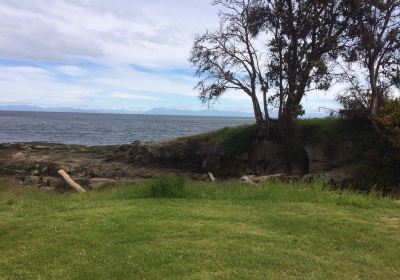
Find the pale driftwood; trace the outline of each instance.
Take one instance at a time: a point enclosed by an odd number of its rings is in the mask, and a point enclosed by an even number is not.
[[[66,181],[68,185],[77,191],[77,192],[84,193],[87,191],[83,188],[72,179],[65,171],[61,169],[61,170],[58,171],[58,174]]]
[[[214,182],[215,182],[215,178],[213,174],[210,172],[208,174],[210,178],[211,181]]]
[[[247,176],[243,176],[241,179],[243,182],[249,185],[256,187],[257,185],[256,183]]]

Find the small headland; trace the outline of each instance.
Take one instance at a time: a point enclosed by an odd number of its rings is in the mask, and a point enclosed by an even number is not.
[[[68,188],[56,172],[60,169],[64,169],[84,187],[96,189],[124,182],[136,181],[172,173],[178,174],[196,180],[209,180],[209,171],[220,180],[238,180],[245,175],[257,181],[275,180],[294,181],[311,181],[315,179],[323,180],[327,184],[339,188],[349,187],[364,191],[373,190],[391,194],[397,192],[400,180],[398,169],[400,165],[400,151],[394,149],[386,139],[376,134],[366,120],[328,118],[301,120],[297,121],[294,135],[288,140],[278,138],[277,127],[273,127],[271,140],[259,140],[255,125],[247,125],[223,129],[209,133],[156,142],[146,142],[136,141],[131,144],[116,146],[88,147],[84,146],[40,143],[22,143],[0,144],[0,176],[12,177],[24,185],[43,187],[49,189],[63,189]]]

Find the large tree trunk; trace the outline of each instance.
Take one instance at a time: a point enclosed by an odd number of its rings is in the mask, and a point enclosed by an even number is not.
[[[286,137],[290,137],[293,133],[294,125],[294,121],[295,117],[294,116],[293,111],[289,106],[288,108],[289,103],[288,102],[282,112],[281,116],[279,120],[279,125],[281,137],[286,138]]]
[[[253,106],[258,132],[258,138],[261,139],[268,139],[269,137],[269,130],[270,126],[269,121],[269,117],[266,113],[265,118],[261,110],[261,108],[257,97],[254,95],[252,98]]]
[[[263,90],[263,97],[264,111],[265,125],[265,129],[264,136],[265,138],[269,138],[270,136],[270,118],[268,110],[268,104],[267,95],[267,91],[265,90]]]
[[[258,124],[260,124],[264,122],[263,114],[262,113],[258,100],[256,96],[252,96],[253,109],[257,125]]]
[[[374,66],[371,62],[371,64],[369,67],[369,72],[371,91],[371,96],[369,114],[370,112],[371,117],[375,116],[379,108],[379,93],[377,87],[377,80],[375,76],[375,73]]]
[[[380,101],[383,99],[379,92],[377,85],[377,78],[375,74],[375,70],[374,63],[370,63],[369,68],[368,66],[369,72],[370,83],[371,91],[371,98],[369,106],[370,106],[369,111],[369,119],[371,122],[373,127],[377,133],[380,133],[381,131],[375,119],[375,117],[379,110],[382,102]]]

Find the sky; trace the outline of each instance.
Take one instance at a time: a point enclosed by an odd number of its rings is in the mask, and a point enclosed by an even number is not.
[[[0,0],[0,105],[26,105],[53,108],[64,107],[88,109],[137,110],[142,111],[154,108],[169,108],[191,110],[198,110],[206,108],[198,99],[198,94],[193,88],[198,80],[188,62],[188,58],[195,34],[203,32],[207,29],[214,30],[218,27],[217,7],[212,6],[209,0],[98,0]],[[251,102],[246,95],[237,92],[227,94],[218,102],[212,105],[213,110],[252,112]],[[320,107],[336,108],[334,100],[337,93],[334,89],[327,93],[313,94],[305,99],[304,106],[308,112],[318,112]]]

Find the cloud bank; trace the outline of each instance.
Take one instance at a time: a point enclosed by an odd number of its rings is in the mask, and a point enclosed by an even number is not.
[[[15,0],[0,0],[0,104],[20,104],[55,107],[63,107],[144,110],[156,107],[165,107],[183,109],[200,109],[202,106],[196,97],[197,93],[193,90],[196,80],[187,62],[194,35],[202,32],[207,28],[212,30],[218,27],[217,9],[209,4],[209,0],[154,0],[150,1],[136,0],[127,1],[123,0],[37,0],[33,1]],[[225,97],[214,107],[223,110],[252,111],[248,98],[237,93]],[[308,107],[315,111],[317,106],[332,105],[333,94],[329,93],[327,97],[311,98],[307,101]]]

